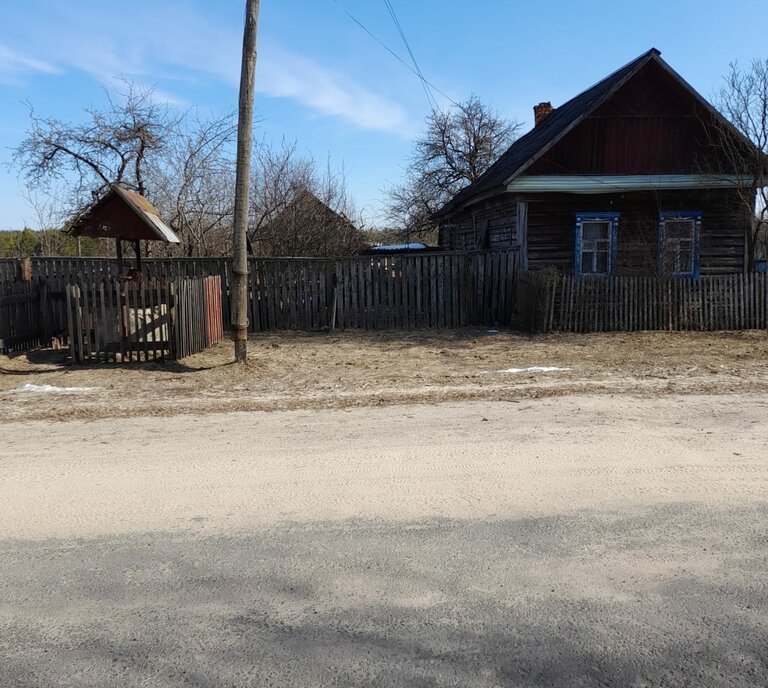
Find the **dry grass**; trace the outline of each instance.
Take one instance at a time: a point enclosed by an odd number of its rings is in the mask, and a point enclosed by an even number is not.
[[[658,333],[527,336],[505,332],[491,333],[481,329],[456,331],[403,332],[287,333],[261,335],[250,338],[248,366],[233,366],[231,346],[228,342],[181,362],[115,365],[67,366],[64,352],[45,350],[0,359],[0,403],[3,420],[95,418],[228,411],[334,407],[470,399],[514,400],[525,397],[582,393],[640,394],[765,392],[768,387],[768,332],[714,333]],[[64,387],[93,387],[97,390],[73,394],[23,394],[12,391],[26,383]],[[568,372],[510,374],[497,372],[510,367],[524,368],[535,365],[571,368]]]

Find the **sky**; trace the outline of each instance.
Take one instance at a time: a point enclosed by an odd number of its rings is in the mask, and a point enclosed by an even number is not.
[[[667,61],[706,97],[712,96],[731,62],[768,57],[763,34],[764,1],[650,0],[640,3],[613,1],[390,0],[423,75],[456,102],[475,94],[502,114],[532,127],[532,105],[549,99],[556,107],[650,48],[657,47]],[[181,109],[196,108],[203,114],[221,114],[236,109],[245,0],[135,0],[129,4],[91,0],[0,0],[0,230],[37,225],[34,211],[28,206],[19,172],[9,167],[13,148],[24,138],[31,104],[39,115],[74,122],[84,119],[83,107],[105,105],[105,91],[124,78],[155,89],[156,98]],[[369,222],[381,222],[384,189],[401,178],[414,137],[422,130],[430,108],[420,80],[347,16],[345,9],[406,62],[410,59],[383,0],[261,0],[256,90],[257,139],[296,141],[301,152],[345,169],[352,197]],[[436,92],[438,105],[447,108],[451,102]]]

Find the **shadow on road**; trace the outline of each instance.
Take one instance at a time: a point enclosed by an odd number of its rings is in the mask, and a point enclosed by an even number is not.
[[[403,524],[360,522],[285,525],[264,532],[231,536],[208,534],[205,518],[190,520],[187,533],[98,538],[91,540],[0,543],[0,685],[27,686],[312,686],[765,686],[768,682],[766,628],[768,563],[762,529],[768,509],[717,511],[701,506],[673,505],[634,513],[579,513],[569,516],[488,522],[434,521]]]

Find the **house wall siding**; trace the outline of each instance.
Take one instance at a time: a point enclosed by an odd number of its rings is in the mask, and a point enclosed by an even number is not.
[[[517,198],[510,195],[498,198],[484,204],[479,204],[473,210],[455,214],[440,228],[440,247],[445,250],[503,249],[517,245]]]
[[[618,235],[616,272],[620,275],[652,275],[658,273],[658,224],[660,211],[702,211],[702,221],[699,254],[702,274],[719,274],[743,271],[745,258],[745,223],[749,221],[737,192],[729,190],[707,190],[687,192],[630,193],[607,195],[544,194],[529,198],[528,213],[528,265],[532,270],[552,266],[565,271],[573,271],[575,256],[575,213],[580,212],[620,212]]]
[[[719,137],[718,129],[712,125],[712,119],[691,94],[682,89],[658,64],[650,63],[608,101],[598,108],[532,165],[524,174],[537,175],[664,174],[696,174],[715,170],[725,173],[731,166],[711,143]]]

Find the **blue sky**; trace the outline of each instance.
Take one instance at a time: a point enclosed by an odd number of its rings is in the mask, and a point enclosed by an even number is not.
[[[665,59],[707,97],[713,93],[731,61],[766,57],[763,29],[764,2],[745,0],[739,3],[683,0],[646,0],[643,4],[595,0],[534,2],[491,0],[391,0],[425,76],[456,101],[475,93],[506,115],[531,125],[533,104],[547,99],[558,105],[649,48],[658,47]],[[92,0],[0,1],[0,229],[36,224],[34,213],[27,207],[16,172],[6,169],[11,150],[25,135],[29,101],[39,114],[70,121],[82,118],[82,107],[104,103],[104,88],[121,76],[156,88],[159,97],[181,107],[196,106],[204,112],[225,112],[236,106],[244,0],[134,0],[130,5]],[[353,198],[371,219],[380,214],[383,187],[399,178],[413,138],[430,109],[418,79],[344,15],[343,6],[406,60],[405,50],[382,0],[261,0],[256,105],[259,137],[296,139],[301,150],[338,165],[344,162]]]

